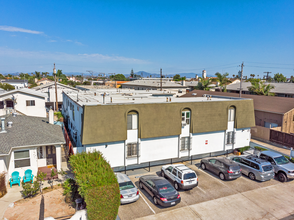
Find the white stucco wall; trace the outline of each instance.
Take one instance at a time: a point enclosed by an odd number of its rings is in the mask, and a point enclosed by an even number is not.
[[[16,93],[4,95],[0,97],[0,101],[3,101],[7,99],[12,99],[13,95],[15,100],[16,98],[16,103],[14,103],[14,109],[19,111],[24,114],[28,116],[41,117],[46,117],[45,101],[46,101],[44,97],[41,97],[28,94],[24,93],[16,92]],[[35,106],[26,106],[26,101],[28,100],[34,100],[35,102]],[[0,115],[6,115],[6,106],[5,104],[4,109],[0,109]]]

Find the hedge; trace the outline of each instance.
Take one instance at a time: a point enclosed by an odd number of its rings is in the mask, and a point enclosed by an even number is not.
[[[6,173],[2,172],[4,173],[0,173],[0,198],[4,196],[7,192],[6,183],[5,179]]]
[[[85,152],[76,154],[71,156],[69,161],[75,176],[76,182],[79,187],[78,190],[80,195],[84,198],[87,205],[88,219],[97,219],[98,214],[100,219],[115,219],[113,216],[117,217],[118,210],[120,203],[120,194],[119,187],[116,176],[113,171],[109,164],[105,159],[102,154],[98,151],[92,152]],[[99,216],[104,216],[103,218]]]

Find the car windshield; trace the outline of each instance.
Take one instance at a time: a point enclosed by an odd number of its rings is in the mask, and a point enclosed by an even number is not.
[[[278,165],[281,165],[289,163],[288,159],[283,156],[278,157],[274,158],[274,159]]]
[[[133,183],[130,181],[127,182],[119,183],[119,186],[120,190],[124,190],[131,189],[135,187]]]
[[[273,167],[270,165],[264,165],[266,166],[262,166],[262,168],[264,172],[271,171]]]
[[[184,180],[195,178],[196,178],[196,174],[194,173],[187,173],[185,174],[184,175]]]
[[[159,193],[169,193],[174,191],[175,189],[169,184],[162,184],[164,185],[159,185],[157,186]]]
[[[235,170],[233,171],[240,170],[240,167],[238,166],[231,166],[230,165],[229,170]]]

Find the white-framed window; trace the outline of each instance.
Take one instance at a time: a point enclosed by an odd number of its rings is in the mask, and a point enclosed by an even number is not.
[[[45,157],[44,156],[43,147],[41,146],[42,147],[38,147],[38,152],[37,150],[38,154],[38,159],[44,159]]]
[[[137,145],[138,147],[137,143],[128,143],[127,146],[127,157],[130,157],[137,156]]]
[[[182,111],[182,124],[190,124],[190,120],[191,112],[189,111]]]
[[[235,117],[235,108],[231,107],[230,109],[229,107],[228,116],[228,121],[234,121]]]
[[[128,114],[127,117],[127,130],[133,130],[138,129],[138,114]]]
[[[182,137],[181,140],[181,151],[186,150],[188,150],[190,147],[190,137]]]
[[[226,144],[233,144],[234,142],[234,133],[232,130],[231,132],[227,132],[226,135]]]
[[[30,166],[30,157],[29,150],[23,150],[19,151],[14,151],[14,162],[15,168],[28,167]]]
[[[35,100],[26,100],[26,106],[35,106]]]

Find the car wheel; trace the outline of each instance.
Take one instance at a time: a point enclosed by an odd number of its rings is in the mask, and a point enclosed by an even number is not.
[[[165,174],[163,170],[161,172],[161,176],[164,177],[165,177]]]
[[[196,187],[197,187],[199,182],[197,180]]]
[[[287,180],[287,178],[285,174],[281,172],[279,173],[278,174],[278,178],[280,182],[286,182]]]
[[[255,175],[253,173],[249,173],[248,176],[251,180],[255,180]]]
[[[222,173],[220,173],[219,176],[221,180],[225,180],[225,175]]]
[[[156,197],[153,197],[154,204],[157,205],[158,204],[157,199]]]
[[[206,165],[203,163],[202,162],[201,167],[204,171],[206,169]]]
[[[177,191],[179,188],[178,183],[176,181],[174,184],[174,187]]]
[[[143,185],[142,182],[139,182],[139,186],[142,190],[143,189]]]

